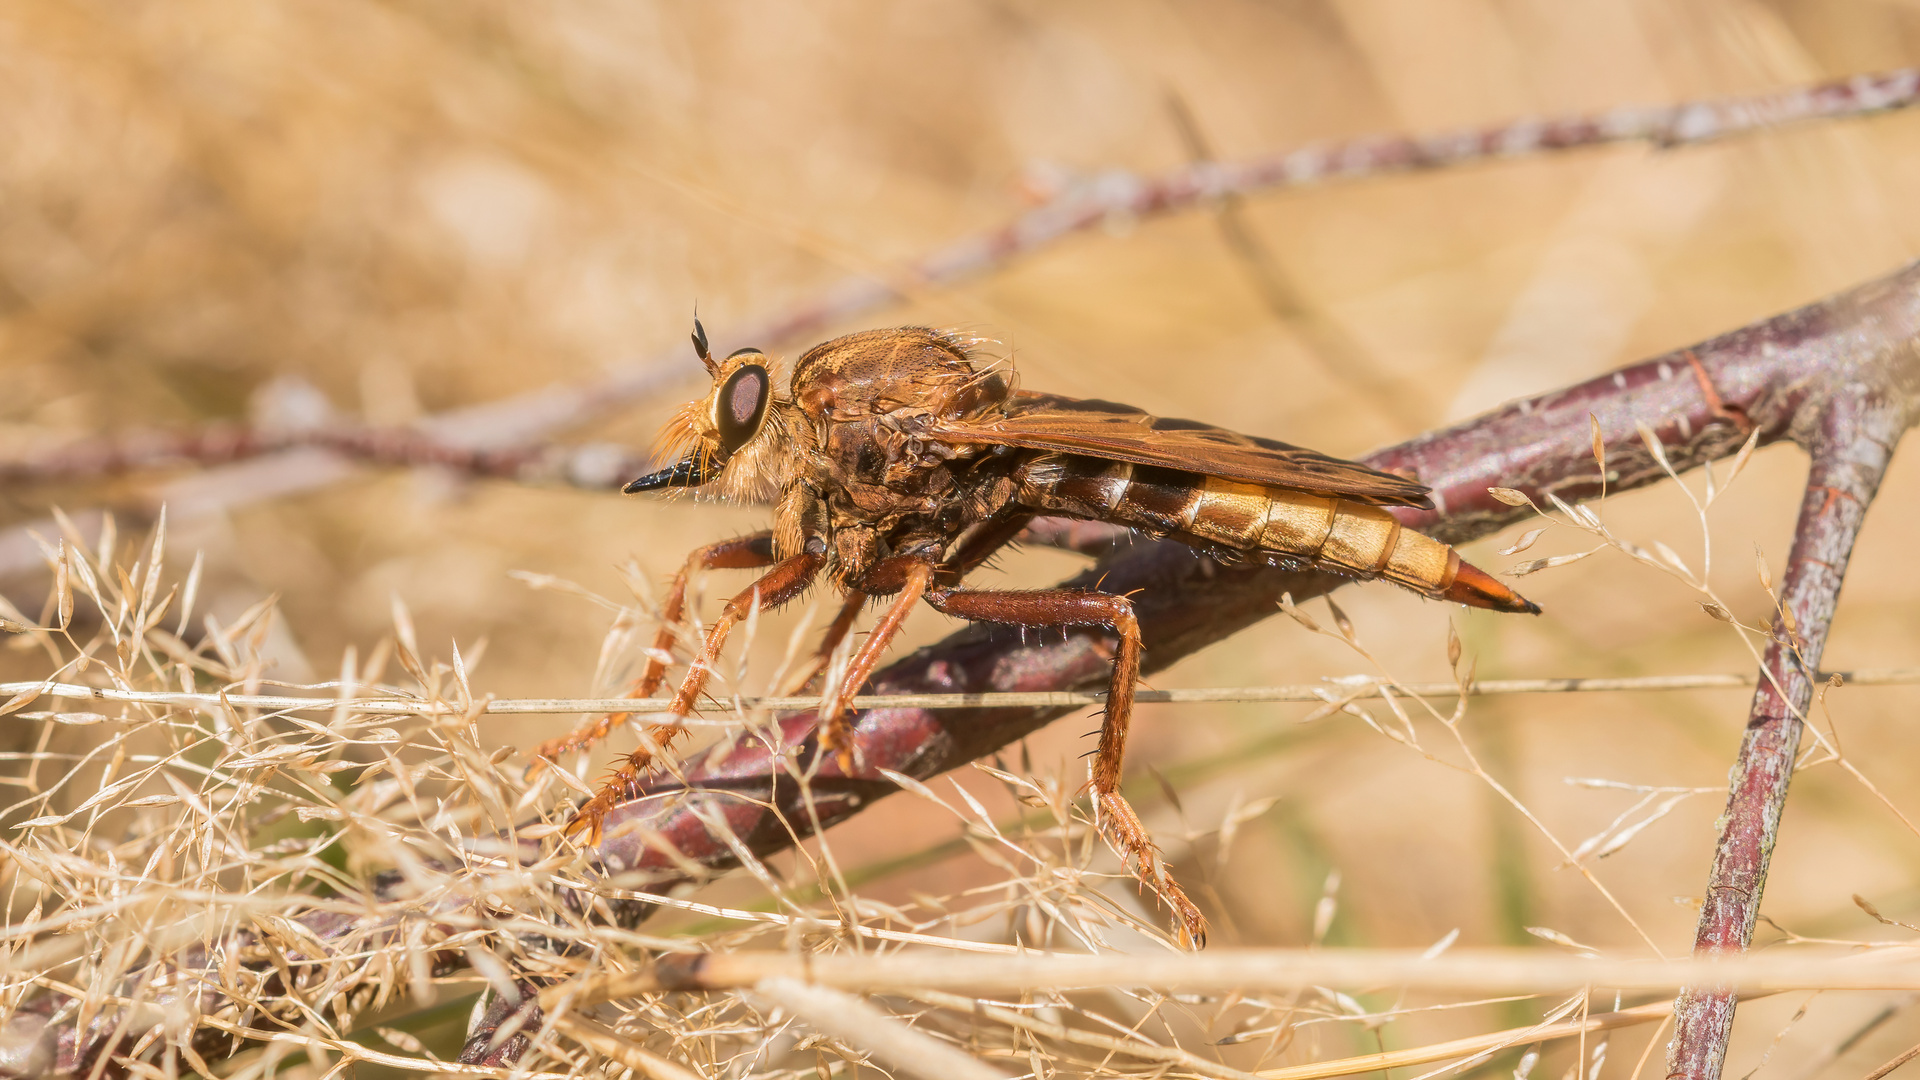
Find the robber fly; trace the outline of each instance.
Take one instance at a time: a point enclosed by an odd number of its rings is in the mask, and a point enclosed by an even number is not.
[[[634,696],[651,697],[664,678],[691,573],[706,569],[766,569],[711,625],[662,722],[573,817],[566,831],[597,837],[604,815],[631,795],[659,751],[682,731],[730,631],[754,607],[779,608],[824,574],[847,596],[813,669],[834,652],[869,597],[893,596],[876,628],[852,657],[822,726],[821,743],[852,769],[849,706],[917,601],[960,618],[1028,627],[1102,626],[1119,638],[1091,780],[1099,826],[1141,880],[1166,900],[1190,943],[1203,941],[1205,920],[1167,871],[1147,831],[1118,789],[1142,646],[1132,606],[1126,597],[1084,590],[973,591],[962,580],[1040,515],[1100,520],[1181,542],[1221,560],[1310,567],[1364,579],[1384,579],[1425,596],[1505,612],[1538,613],[1538,608],[1436,540],[1401,525],[1385,506],[1432,507],[1427,488],[1411,480],[1294,446],[1187,420],[1158,418],[1126,405],[1017,390],[1010,366],[977,357],[968,339],[922,327],[873,330],[840,337],[805,351],[784,383],[769,356],[749,348],[716,360],[697,318],[692,342],[714,383],[710,394],[679,409],[661,435],[672,466],[626,485],[626,493],[703,487],[728,499],[770,501],[776,506],[771,530],[697,549],[674,581],[663,609],[665,623]],[[602,737],[622,717],[610,717],[540,750],[547,760]]]

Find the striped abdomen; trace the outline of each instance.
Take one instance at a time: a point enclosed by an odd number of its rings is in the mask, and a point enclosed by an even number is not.
[[[1404,526],[1387,510],[1370,504],[1233,481],[1193,473],[1074,455],[1048,454],[1023,463],[1014,474],[1020,502],[1041,511],[1112,522],[1204,547],[1279,557],[1362,578],[1384,578],[1423,595],[1496,610],[1537,613],[1538,608],[1484,572],[1463,561],[1451,547]]]

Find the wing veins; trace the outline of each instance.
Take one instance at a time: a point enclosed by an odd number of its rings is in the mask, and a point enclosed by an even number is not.
[[[1430,489],[1412,480],[1275,440],[1256,439],[1222,428],[1191,421],[1158,418],[1134,408],[1109,402],[1024,393],[1009,402],[1006,415],[940,425],[937,437],[973,444],[993,443],[1167,468],[1226,479],[1381,504],[1431,508]]]

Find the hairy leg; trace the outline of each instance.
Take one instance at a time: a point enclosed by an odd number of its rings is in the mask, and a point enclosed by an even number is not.
[[[1035,627],[1068,626],[1102,626],[1114,630],[1119,637],[1100,738],[1092,769],[1092,785],[1100,829],[1117,850],[1132,860],[1134,874],[1161,897],[1175,913],[1177,923],[1187,942],[1196,948],[1205,943],[1206,920],[1168,872],[1158,850],[1139,817],[1120,792],[1121,773],[1140,660],[1141,642],[1131,603],[1123,596],[1075,590],[976,592],[935,587],[927,593],[928,602],[938,610],[966,619]]]
[[[934,579],[949,584],[955,583],[1021,534],[1033,517],[1031,513],[1021,511],[988,523],[965,537],[952,557],[935,566]],[[850,590],[840,612],[823,637],[822,644],[810,662],[799,670],[781,687],[782,694],[797,694],[806,688],[830,664],[832,655],[849,632],[865,603],[875,595],[894,591],[898,585],[881,588],[876,584],[874,592]],[[889,565],[894,560],[887,560],[869,572],[869,578],[877,580],[891,572]]]
[[[823,554],[807,553],[783,559],[751,586],[731,599],[712,626],[671,703],[667,720],[649,727],[643,742],[577,812],[564,829],[569,836],[586,831],[596,844],[604,815],[629,796],[632,789],[653,763],[656,749],[663,749],[685,729],[682,720],[691,713],[733,625],[745,617],[757,605],[765,611],[780,607],[805,591],[825,562]]]
[[[825,713],[821,744],[836,755],[843,770],[851,772],[853,768],[851,730],[848,718],[850,703],[877,667],[879,659],[898,632],[912,608],[926,592],[935,575],[935,565],[925,559],[902,557],[882,561],[861,580],[863,594],[898,593],[885,614],[852,659],[831,704]]]
[[[765,532],[699,547],[690,556],[672,582],[661,610],[661,624],[643,674],[629,689],[627,697],[642,699],[651,697],[663,682],[679,623],[684,614],[686,592],[693,572],[714,569],[749,569],[766,567],[774,562],[772,532]],[[543,742],[535,752],[533,768],[537,769],[545,762],[557,761],[562,754],[590,747],[631,718],[631,713],[613,713],[589,722],[570,734]]]

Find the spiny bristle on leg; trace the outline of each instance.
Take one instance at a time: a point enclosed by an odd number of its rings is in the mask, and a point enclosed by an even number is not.
[[[1195,950],[1205,947],[1207,924],[1204,916],[1188,897],[1165,865],[1164,859],[1135,812],[1122,796],[1115,791],[1097,796],[1098,822],[1102,834],[1130,866],[1137,881],[1150,890],[1171,909],[1175,920],[1175,929],[1184,947]]]
[[[646,745],[634,750],[623,763],[614,768],[591,797],[577,809],[562,831],[565,836],[572,837],[584,832],[589,832],[588,844],[600,843],[602,823],[606,815],[622,803],[638,796],[641,779],[651,772],[656,763],[656,749],[663,752],[673,739],[685,732],[685,727],[677,722],[651,725],[643,735]]]

